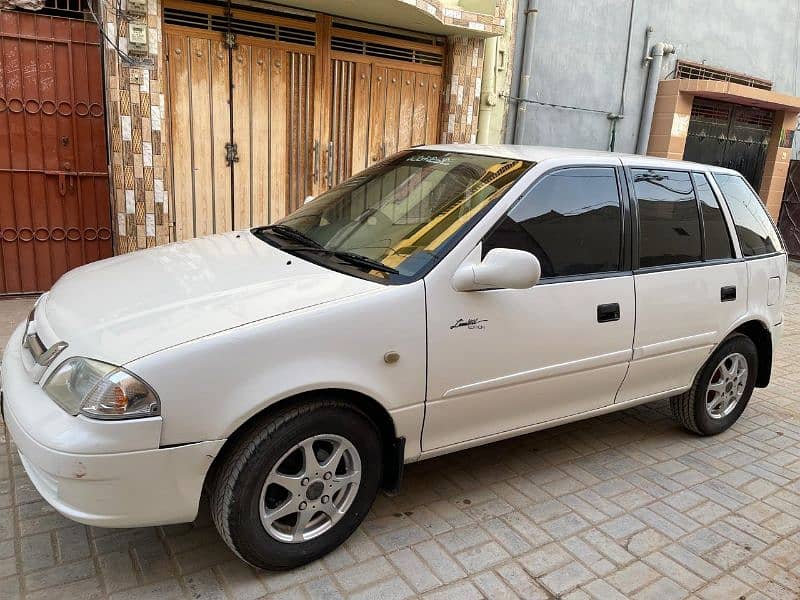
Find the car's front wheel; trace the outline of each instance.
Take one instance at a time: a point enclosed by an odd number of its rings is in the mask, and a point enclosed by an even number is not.
[[[351,405],[335,400],[319,399],[282,411],[265,420],[239,439],[225,456],[216,476],[211,495],[212,516],[222,537],[231,549],[245,561],[257,567],[272,570],[291,569],[323,556],[345,541],[363,520],[375,498],[382,475],[381,442],[377,428],[367,415]]]

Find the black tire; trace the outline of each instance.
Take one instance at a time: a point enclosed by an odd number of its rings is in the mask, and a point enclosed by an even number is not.
[[[382,476],[382,446],[378,429],[369,417],[357,408],[335,399],[319,398],[277,413],[252,428],[227,451],[216,475],[210,499],[212,517],[223,540],[243,560],[253,566],[268,570],[288,570],[308,563],[334,550],[354,532],[368,512],[376,496]],[[340,520],[329,529],[313,539],[292,543],[278,540],[270,534],[261,522],[260,513],[261,490],[275,463],[297,444],[312,436],[330,434],[343,437],[356,448],[361,460],[361,480],[352,503]]]
[[[706,436],[718,434],[730,428],[738,419],[747,406],[755,386],[758,367],[758,353],[755,344],[748,336],[735,334],[725,340],[708,359],[698,374],[691,389],[683,394],[671,398],[670,402],[673,418],[686,429],[694,433]],[[730,413],[713,419],[706,408],[706,398],[709,385],[717,367],[724,358],[737,353],[746,359],[748,372],[743,394]]]

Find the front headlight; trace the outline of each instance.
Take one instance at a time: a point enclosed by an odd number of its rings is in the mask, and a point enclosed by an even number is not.
[[[73,357],[63,362],[48,379],[43,388],[50,397],[66,411],[73,415],[81,413],[89,417],[101,419],[127,419],[160,415],[160,402],[155,392],[145,382],[122,368],[103,362],[80,357]]]

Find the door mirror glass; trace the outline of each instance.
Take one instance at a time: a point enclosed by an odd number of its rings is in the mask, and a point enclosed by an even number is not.
[[[458,291],[474,291],[492,289],[525,289],[533,287],[539,280],[541,275],[541,267],[537,258],[531,253],[520,250],[504,248],[495,248],[490,250],[479,264],[462,264],[456,272],[453,278],[453,287]]]

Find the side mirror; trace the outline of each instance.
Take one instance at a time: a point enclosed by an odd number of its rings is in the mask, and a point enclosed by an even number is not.
[[[307,204],[313,200],[314,200],[314,196],[313,195],[309,195],[307,196],[306,196],[303,202],[303,205]]]
[[[541,267],[539,261],[533,254],[520,250],[501,248],[496,248],[489,251],[483,260],[478,264],[462,264],[455,273],[452,281],[454,289],[458,291],[474,291],[490,289],[528,289],[537,284],[541,276]]]

